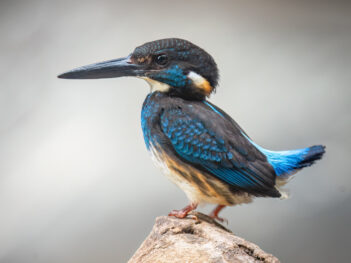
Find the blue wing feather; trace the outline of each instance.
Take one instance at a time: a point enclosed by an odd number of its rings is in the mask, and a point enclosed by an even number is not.
[[[235,150],[227,141],[226,138],[222,138],[212,129],[207,128],[202,120],[198,118],[193,114],[186,113],[180,108],[165,110],[160,118],[162,131],[169,139],[176,153],[183,159],[192,164],[200,165],[203,169],[225,182],[235,187],[242,189],[256,189],[258,192],[263,189],[272,188],[272,184],[267,183],[267,179],[273,177],[273,183],[275,175],[270,174],[266,176],[256,167],[247,160],[253,157],[244,155],[248,152],[244,149]]]

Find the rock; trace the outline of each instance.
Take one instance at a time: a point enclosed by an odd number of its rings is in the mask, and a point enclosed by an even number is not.
[[[198,212],[194,212],[190,214],[197,219],[190,218],[180,219],[173,217],[162,216],[157,218],[154,226],[150,234],[127,263],[208,263],[223,263],[256,262],[276,263],[280,262],[277,258],[272,255],[265,252],[256,245],[241,238],[236,236],[230,231],[207,216]]]

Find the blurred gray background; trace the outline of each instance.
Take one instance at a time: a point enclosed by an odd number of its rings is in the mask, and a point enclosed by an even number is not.
[[[274,150],[292,149],[322,143],[327,145],[327,154],[318,164],[299,173],[289,184],[291,198],[283,201],[276,199],[256,199],[255,203],[225,209],[222,215],[229,219],[229,228],[239,235],[257,244],[285,262],[349,262],[351,226],[351,179],[350,168],[351,146],[351,6],[349,1],[171,1],[51,1],[40,0],[36,1],[0,1],[0,116],[0,262],[15,263],[126,262],[150,231],[156,216],[167,214],[172,209],[181,208],[187,204],[186,196],[154,167],[145,148],[140,127],[140,109],[149,88],[142,80],[129,78],[121,79],[73,81],[57,79],[55,75],[78,66],[128,55],[136,46],[152,40],[168,37],[178,37],[188,39],[207,50],[217,61],[222,75],[217,94],[209,99],[230,114],[259,145]],[[207,213],[212,206],[199,209]]]

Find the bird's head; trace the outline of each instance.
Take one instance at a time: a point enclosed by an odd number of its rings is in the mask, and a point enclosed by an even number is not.
[[[81,67],[62,74],[58,76],[59,78],[74,79],[86,79],[109,78],[128,76],[133,76],[145,79],[150,84],[152,91],[159,91],[164,92],[172,96],[177,96],[186,99],[202,100],[213,92],[217,86],[218,78],[218,71],[216,63],[208,53],[199,47],[186,40],[173,38],[169,38],[146,43],[136,48],[132,54],[124,58],[103,62]]]

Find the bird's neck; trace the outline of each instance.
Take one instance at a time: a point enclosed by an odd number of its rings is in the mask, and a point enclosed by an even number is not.
[[[206,79],[200,75],[196,73],[191,71],[187,76],[188,81],[184,81],[180,86],[178,83],[173,85],[170,83],[163,82],[147,77],[140,77],[149,83],[150,87],[150,93],[157,92],[163,93],[169,96],[174,97],[179,97],[186,100],[202,101],[208,96],[209,96],[214,89]]]

